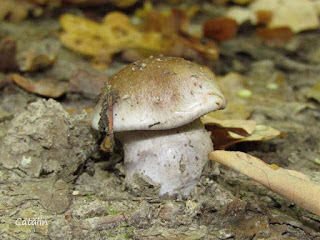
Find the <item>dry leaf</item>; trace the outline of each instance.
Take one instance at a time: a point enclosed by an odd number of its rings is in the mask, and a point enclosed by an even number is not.
[[[270,46],[281,47],[282,47],[291,40],[293,36],[293,32],[288,28],[287,27],[283,27],[281,28],[276,28],[272,29],[264,28],[258,28],[256,31],[257,35],[264,39],[265,43]]]
[[[91,5],[95,6],[96,5],[109,4],[113,4],[118,7],[122,8],[126,8],[131,6],[135,4],[138,1],[136,0],[19,0],[29,2],[40,5],[60,6],[61,4],[66,3],[71,4],[88,5],[86,6]],[[11,1],[13,0],[9,0]]]
[[[162,41],[161,34],[154,32],[143,33],[143,32],[137,30],[130,22],[128,18],[125,14],[118,12],[111,12],[106,16],[101,24],[95,22],[84,18],[68,14],[63,15],[60,19],[60,22],[64,31],[60,38],[64,45],[76,51],[86,55],[97,56],[105,55],[107,59],[111,60],[113,55],[125,49],[136,48],[147,49],[145,50],[160,52],[162,48],[161,43]],[[106,66],[109,64],[106,61]]]
[[[253,133],[255,131],[256,127],[256,122],[252,120],[222,120],[216,119],[210,116],[210,113],[205,115],[201,118],[202,123],[207,126],[214,125],[219,127],[220,128],[224,128],[225,130],[230,129],[240,129],[241,131],[234,130],[234,132],[238,132],[238,134],[245,135],[249,135]]]
[[[52,80],[48,80],[34,81],[21,76],[22,75],[16,74],[12,74],[11,76],[14,82],[21,87],[30,92],[33,93],[48,97],[57,98],[61,96],[66,92],[68,88],[68,84],[64,82],[57,82]]]
[[[3,38],[0,42],[0,71],[5,72],[15,70],[17,69],[16,55],[17,49],[15,40],[9,37],[5,37],[7,38]]]
[[[290,28],[293,33],[297,33],[306,30],[316,29],[319,28],[319,21],[318,16],[320,7],[320,3],[315,2],[308,0],[254,0],[249,6],[249,8],[246,8],[237,6],[229,8],[224,16],[234,19],[239,25],[247,21],[249,21],[255,25],[263,23],[267,25],[270,29],[287,27]]]
[[[164,16],[159,13],[151,12],[152,14],[156,14],[157,21],[150,21],[150,24],[140,28],[132,25],[127,15],[119,12],[110,12],[104,19],[102,23],[95,22],[88,19],[68,14],[63,15],[59,20],[64,31],[60,37],[63,44],[67,47],[82,54],[93,56],[97,67],[102,68],[106,68],[110,63],[114,54],[130,49],[134,51],[126,55],[130,58],[134,57],[156,55],[161,53],[165,55],[189,57],[192,58],[199,56],[211,59],[218,59],[218,51],[216,45],[211,41],[204,43],[199,39],[180,32],[187,23],[186,16],[180,11],[172,11],[168,16]]]
[[[251,115],[253,111],[253,108],[247,105],[240,103],[232,102],[228,102],[227,106],[225,109],[208,113],[207,115],[208,115],[216,119],[224,120],[233,119],[248,119]]]
[[[143,10],[137,12],[135,16],[140,16],[146,19],[142,26],[145,31],[155,31],[160,33],[162,37],[162,49],[161,53],[172,56],[184,57],[188,59],[207,58],[211,60],[216,60],[219,55],[218,49],[215,43],[209,40],[203,42],[199,36],[190,30],[191,29],[189,16],[190,17],[197,9],[194,5],[187,9],[171,9],[167,12],[154,10],[150,2],[145,2]],[[132,51],[129,57],[140,54],[133,54]],[[147,55],[142,52],[143,57]]]
[[[307,93],[307,97],[310,98],[314,99],[320,103],[320,81],[315,85],[314,85],[312,89]]]
[[[268,10],[258,10],[257,12],[256,10],[257,23],[260,24],[267,24],[271,21],[272,17],[272,12]]]
[[[313,0],[312,2],[313,6],[316,10],[318,15],[320,16],[320,0]]]
[[[215,43],[211,41],[207,41],[203,43],[200,38],[189,36],[185,35],[187,36],[181,37],[179,35],[179,41],[184,45],[182,49],[183,50],[180,54],[175,56],[180,56],[182,57],[195,59],[198,56],[191,56],[187,54],[188,49],[191,49],[195,51],[195,53],[200,55],[200,57],[204,57],[210,60],[217,60],[219,56],[219,52],[217,47]],[[173,45],[168,49],[169,56],[171,52],[174,52],[174,47],[172,47]]]
[[[256,125],[256,127],[253,133],[250,135],[244,138],[243,138],[239,141],[236,142],[258,141],[263,141],[270,140],[276,137],[280,136],[281,132],[271,127],[263,125]],[[233,137],[233,132],[229,132],[230,136]]]
[[[212,135],[212,139],[215,149],[225,149],[237,143],[241,142],[260,141],[264,141],[272,139],[276,137],[280,136],[281,132],[271,127],[263,125],[257,125],[255,121],[251,120],[240,120],[236,119],[228,120],[222,120],[216,119],[210,115],[214,115],[214,113],[209,113],[201,118],[202,123],[204,124],[207,130],[211,131]]]
[[[176,33],[180,31],[186,32],[186,30],[188,27],[190,23],[190,19],[189,18],[184,11],[177,9],[172,9],[167,16],[162,13],[163,12],[155,11],[151,11],[146,17],[146,19],[144,29],[147,31],[155,31],[169,34],[172,33]]]
[[[226,149],[232,145],[242,142],[263,141],[269,140],[277,137],[281,136],[281,132],[273,128],[263,125],[257,125],[255,130],[251,135],[247,136],[240,134],[239,133],[241,129],[233,128],[235,129],[228,129],[218,128],[210,125],[205,127],[212,132],[212,139],[214,144],[214,148],[217,149]]]
[[[316,9],[310,0],[267,0],[269,1],[261,0],[255,0],[250,6],[250,10],[254,13],[261,11],[270,11],[272,14],[272,18],[268,24],[268,28],[275,28],[288,27],[295,33],[297,33],[305,30],[316,29],[319,27],[319,22]]]
[[[254,14],[247,8],[236,6],[234,7],[230,7],[227,11],[225,15],[225,16],[234,20],[240,25],[247,21],[250,21],[255,18]]]
[[[224,17],[220,17],[212,19],[211,19],[205,22],[204,25],[204,36],[208,37],[209,38],[221,41],[224,41],[233,38],[236,34],[238,29],[238,25],[236,21],[230,18]]]
[[[309,180],[309,177],[299,172],[285,169],[267,164],[261,160],[245,153],[239,152],[217,151],[209,153],[209,158],[212,160],[220,163],[238,171],[260,183],[266,187],[279,194],[285,198],[310,211],[319,216],[320,216],[320,183]]]

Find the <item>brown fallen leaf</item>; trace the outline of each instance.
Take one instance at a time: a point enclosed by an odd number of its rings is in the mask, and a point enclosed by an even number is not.
[[[271,127],[263,125],[256,125],[256,127],[252,134],[243,138],[240,139],[236,142],[258,141],[265,141],[270,140],[281,135],[281,132]],[[230,136],[234,138],[235,140],[237,137],[237,133],[233,131],[229,131]]]
[[[145,23],[142,24],[142,28],[145,31],[152,31],[161,33],[162,39],[162,48],[161,53],[172,56],[177,56],[184,57],[190,59],[195,59],[199,56],[213,60],[217,59],[219,54],[218,49],[216,45],[213,41],[208,40],[204,42],[201,40],[202,34],[200,36],[192,35],[189,30],[190,24],[190,18],[186,11],[182,11],[181,9],[172,9],[166,14],[158,10],[149,11],[145,10]]]
[[[209,114],[205,114],[201,119],[202,123],[207,126],[210,125],[214,125],[227,130],[228,129],[240,129],[240,131],[238,131],[238,134],[245,135],[249,135],[253,133],[255,131],[256,127],[256,122],[252,120],[232,119],[234,120],[220,120],[213,117]]]
[[[204,36],[215,40],[224,41],[233,38],[236,34],[238,29],[238,25],[236,21],[230,18],[226,17],[219,17],[217,18],[211,19],[205,22],[203,26],[204,30]]]
[[[198,57],[202,57],[206,59],[213,60],[217,60],[219,56],[219,51],[217,46],[214,42],[209,40],[204,43],[202,42],[201,38],[195,37],[189,35],[185,35],[183,36],[179,36],[178,41],[180,41],[183,46],[182,51],[178,56],[187,58],[188,59],[197,59]],[[170,55],[174,55],[169,53],[174,52],[174,45],[170,45],[172,47],[167,50],[169,54]],[[188,53],[189,50],[194,50],[194,55]]]
[[[311,99],[314,99],[320,103],[320,80],[318,83],[314,85],[312,89],[307,93],[307,97]]]
[[[96,6],[94,5],[113,4],[116,6],[121,8],[125,8],[129,7],[133,5],[138,1],[136,0],[18,0],[20,1],[24,1],[34,3],[40,5],[49,5],[54,7],[55,6],[59,6],[64,3],[71,4],[84,5],[88,6],[89,5]]]
[[[257,12],[256,10],[257,22],[259,24],[267,24],[271,21],[272,17],[272,12],[268,10],[258,10]]]
[[[236,170],[258,182],[287,199],[317,215],[320,216],[320,183],[309,180],[309,177],[299,172],[281,168],[273,164],[271,165],[267,164],[261,160],[248,154],[241,152],[214,151],[209,154],[209,160],[218,162],[235,170]]]
[[[12,74],[11,76],[13,81],[18,85],[28,91],[32,93],[33,93],[48,97],[57,98],[65,94],[68,88],[68,84],[65,82],[60,82],[46,79],[44,80],[38,81],[34,81],[24,77],[18,74]]]
[[[214,146],[215,149],[226,149],[232,145],[233,145],[240,142],[248,142],[265,141],[270,140],[277,137],[284,136],[282,133],[275,129],[264,125],[257,125],[255,130],[251,135],[245,136],[241,133],[242,129],[240,128],[226,129],[211,125],[207,125],[206,128],[207,129],[212,132],[212,139]]]
[[[65,14],[60,17],[60,21],[63,31],[60,38],[63,45],[79,53],[93,57],[95,66],[100,69],[108,67],[116,53],[127,51],[123,56],[131,60],[138,60],[135,58],[143,58],[152,55],[164,54],[165,55],[184,57],[190,59],[207,58],[205,59],[216,60],[219,55],[218,49],[216,45],[213,41],[209,40],[204,43],[201,38],[192,36],[186,32],[188,27],[189,19],[187,15],[179,10],[172,9],[169,13],[165,14],[159,11],[143,11],[144,20],[138,25],[133,25],[128,16],[123,13],[114,11],[107,14],[101,23],[98,23],[88,19],[69,14]],[[147,20],[149,16],[150,21]]]
[[[172,9],[169,15],[170,16],[165,16],[162,12],[154,10],[147,13],[145,24],[143,24],[143,28],[147,31],[155,31],[164,33],[168,33],[168,34],[177,32],[182,31],[186,32],[186,28],[187,29],[190,22],[190,20],[188,16],[187,16],[185,12],[179,9]]]
[[[240,142],[263,141],[269,140],[280,136],[281,132],[271,127],[263,125],[257,125],[255,121],[251,120],[236,119],[230,120],[220,120],[215,118],[210,115],[215,113],[209,113],[201,118],[202,123],[204,124],[207,130],[211,131],[212,135],[211,135],[215,150],[216,149],[225,149],[232,145]]]
[[[294,33],[296,33],[307,30],[315,29],[319,28],[320,23],[318,18],[320,6],[319,1],[309,0],[255,0],[250,3],[248,7],[240,7],[238,6],[232,7],[226,12],[226,16],[227,16],[237,21],[238,24],[241,24],[249,20],[253,25],[261,24],[265,24],[269,29],[287,27]]]
[[[293,37],[293,32],[287,27],[282,27],[280,28],[275,28],[271,29],[267,28],[258,28],[256,31],[257,35],[263,39],[264,39],[265,43],[270,46],[282,47],[283,46],[290,41]]]
[[[18,69],[17,68],[16,56],[17,48],[15,40],[9,37],[5,37],[7,38],[3,38],[0,42],[0,70],[1,72],[5,72],[10,71]]]
[[[248,21],[251,21],[252,23],[252,19],[255,19],[255,15],[247,8],[238,6],[232,6],[234,7],[229,7],[225,14],[225,16],[234,20],[239,24],[237,25],[241,25],[244,23]]]
[[[60,18],[60,23],[63,29],[63,33],[61,34],[60,39],[65,46],[75,51],[85,55],[96,57],[96,66],[99,68],[105,68],[110,64],[113,55],[127,49],[141,49],[153,52],[159,52],[163,50],[162,37],[158,32],[142,32],[133,25],[132,25],[128,16],[120,12],[115,11],[107,14],[104,18],[102,23],[98,23],[85,18],[68,14],[62,15]]]

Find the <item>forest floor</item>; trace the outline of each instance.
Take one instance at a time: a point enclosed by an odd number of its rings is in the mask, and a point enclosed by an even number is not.
[[[150,240],[173,239],[177,240],[216,239],[266,239],[315,240],[320,239],[320,217],[310,213],[243,175],[220,165],[220,173],[214,171],[211,161],[205,168],[195,193],[185,199],[180,200],[138,196],[127,190],[124,180],[121,146],[112,156],[99,150],[100,137],[90,127],[89,114],[82,109],[93,107],[96,89],[89,89],[85,79],[98,79],[102,71],[94,69],[90,59],[77,54],[62,46],[57,36],[60,30],[57,18],[48,17],[39,19],[25,20],[19,23],[0,22],[0,40],[9,35],[18,47],[18,53],[36,44],[39,49],[56,55],[55,64],[44,70],[27,73],[22,76],[37,81],[43,79],[55,79],[55,85],[49,88],[55,93],[71,78],[76,83],[54,100],[27,91],[10,80],[12,72],[0,74],[0,139],[1,145],[0,174],[0,239],[129,239]],[[245,152],[257,157],[268,163],[299,171],[320,182],[320,103],[307,97],[307,93],[320,79],[320,30],[310,31],[295,35],[288,45],[281,48],[266,46],[246,29],[242,29],[236,37],[220,44],[220,58],[213,64],[209,64],[218,76],[224,76],[232,71],[242,75],[242,84],[256,94],[256,99],[243,100],[250,108],[249,119],[281,131],[281,137],[261,142],[244,142],[233,145],[228,149]],[[117,55],[105,73],[109,77],[127,64]],[[38,225],[22,225],[22,219],[41,219]],[[266,88],[266,82],[272,78],[277,84],[277,88]]]

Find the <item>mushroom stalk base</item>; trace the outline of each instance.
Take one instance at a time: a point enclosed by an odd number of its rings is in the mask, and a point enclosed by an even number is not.
[[[156,131],[134,131],[117,133],[117,136],[123,144],[125,156],[125,161],[126,181],[130,188],[140,195],[150,195],[147,190],[153,189],[159,195],[171,195],[185,196],[190,194],[194,189],[201,176],[202,170],[208,159],[208,155],[213,149],[212,141],[210,137],[211,133],[206,131],[199,119],[189,124],[175,129]]]

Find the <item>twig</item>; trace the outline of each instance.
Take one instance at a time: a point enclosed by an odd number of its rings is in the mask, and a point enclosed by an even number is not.
[[[320,216],[320,184],[316,182],[309,180],[309,177],[299,172],[281,168],[275,165],[270,165],[257,158],[241,152],[217,151],[209,153],[209,158],[212,160],[220,163],[236,170],[251,178],[287,199],[317,215]]]

